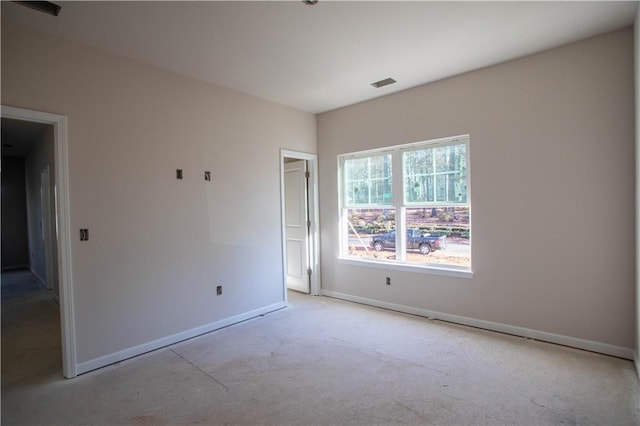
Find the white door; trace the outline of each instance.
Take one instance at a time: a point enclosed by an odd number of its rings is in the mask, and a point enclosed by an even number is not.
[[[50,176],[49,167],[45,167],[41,172],[41,184],[40,188],[41,202],[41,213],[42,235],[45,262],[46,276],[46,288],[52,290],[54,282],[52,245],[53,241],[52,224],[52,215],[50,191]]]
[[[287,288],[306,293],[310,293],[309,268],[309,241],[307,189],[307,169],[305,160],[285,163],[284,172],[285,200],[285,220],[287,267]]]

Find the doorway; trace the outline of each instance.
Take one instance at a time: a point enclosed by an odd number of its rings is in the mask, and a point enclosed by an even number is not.
[[[33,189],[27,196],[38,201],[32,204],[33,209],[27,207],[29,220],[35,222],[29,228],[29,256],[35,259],[36,255],[32,248],[39,244],[43,247],[41,258],[37,259],[38,269],[31,266],[37,263],[29,258],[29,266],[32,271],[42,271],[39,281],[59,294],[60,337],[62,350],[62,373],[65,378],[76,377],[75,330],[73,316],[73,293],[71,271],[70,212],[68,192],[67,117],[60,115],[6,106],[2,106],[0,111],[4,126],[5,120],[13,121],[23,126],[44,125],[51,128],[52,150],[49,163],[36,169],[26,185]]]
[[[285,303],[287,300],[287,289],[314,295],[320,295],[319,258],[318,229],[317,155],[285,150],[281,150],[280,162],[281,176],[281,204],[282,228],[283,272],[284,280],[283,287]]]

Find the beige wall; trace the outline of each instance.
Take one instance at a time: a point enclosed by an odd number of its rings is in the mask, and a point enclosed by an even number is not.
[[[640,377],[640,27],[640,8],[639,6],[636,16],[634,28],[634,48],[635,70],[635,139],[636,178],[635,182],[636,188],[636,289],[636,315],[635,360],[637,373]]]
[[[283,148],[311,152],[316,150],[316,118],[312,115],[95,50],[2,23],[2,104],[66,115],[68,119],[72,253],[78,364],[283,301],[283,288],[279,188],[279,149]],[[91,233],[89,242],[79,242],[78,229],[87,227]],[[184,168],[184,180],[175,180],[175,169]],[[211,170],[212,182],[204,182],[203,171]],[[216,296],[216,285],[223,285],[223,296]]]
[[[631,351],[634,346],[634,199],[633,32],[630,28],[320,115],[318,124],[319,142],[322,263],[323,288],[334,292],[603,343]],[[337,160],[337,154],[470,133],[473,279],[466,279],[362,267],[341,263],[338,259]],[[384,277],[391,276],[393,285],[386,287]]]

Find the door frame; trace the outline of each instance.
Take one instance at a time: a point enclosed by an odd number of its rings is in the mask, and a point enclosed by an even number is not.
[[[311,222],[311,226],[309,230],[309,257],[312,271],[310,279],[310,294],[316,296],[320,295],[321,289],[319,251],[319,221],[318,198],[318,168],[317,155],[303,152],[281,149],[280,154],[281,217],[281,227],[282,235],[281,239],[283,266],[283,299],[286,305],[288,303],[287,292],[287,266],[285,204],[285,175],[284,164],[285,158],[290,158],[300,160],[307,160],[307,169],[310,174],[308,193],[309,211],[309,219]]]
[[[54,207],[57,218],[57,225],[58,273],[62,350],[63,376],[70,379],[77,375],[77,365],[74,299],[72,270],[71,231],[68,168],[68,130],[67,117],[62,115],[2,105],[0,109],[0,117],[39,123],[50,124],[54,126],[55,182],[56,188],[54,200]]]

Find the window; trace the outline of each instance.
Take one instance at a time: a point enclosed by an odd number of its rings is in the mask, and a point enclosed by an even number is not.
[[[469,136],[463,136],[413,144],[396,146],[378,150],[342,155],[338,156],[340,176],[339,183],[341,225],[340,229],[341,257],[345,258],[410,265],[444,267],[469,271],[471,266],[469,182],[468,157]]]
[[[344,165],[345,175],[345,192],[347,199],[347,204],[355,206],[358,205],[391,205],[391,154],[384,154],[350,159],[346,160]]]

